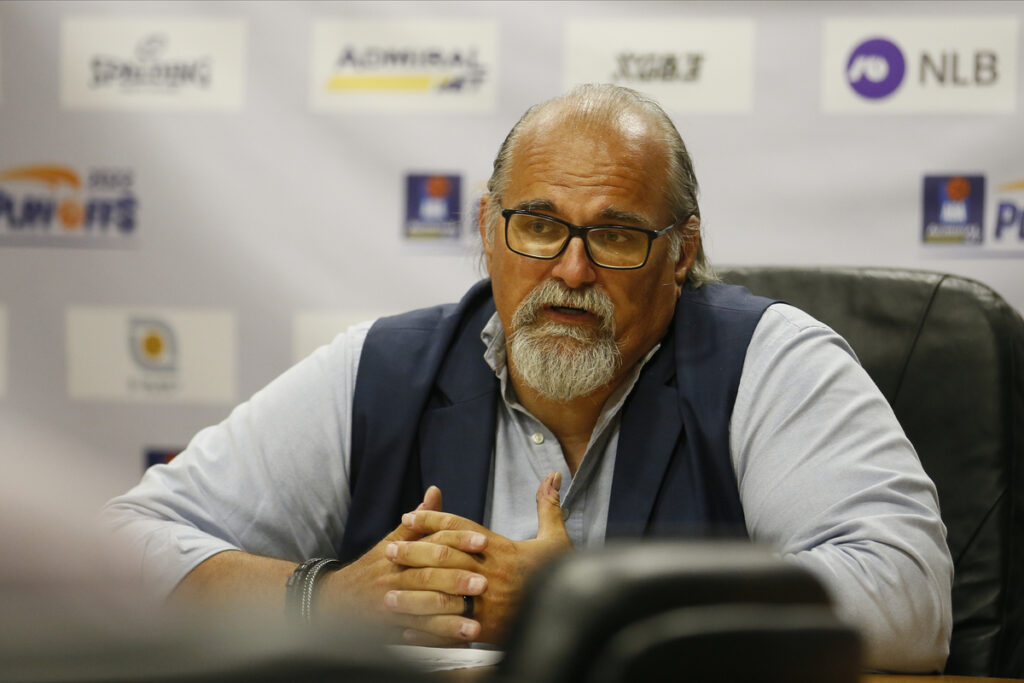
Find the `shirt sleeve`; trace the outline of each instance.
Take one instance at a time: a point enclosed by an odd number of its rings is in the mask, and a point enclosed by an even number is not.
[[[108,502],[102,514],[106,526],[113,529],[118,548],[129,555],[128,561],[140,569],[138,578],[152,595],[165,596],[197,565],[214,554],[233,549],[297,562],[315,556],[336,557],[350,506],[349,473],[352,396],[363,342],[371,323],[355,326],[281,375],[234,410],[223,422],[200,431],[181,454],[168,464],[150,467],[136,488]]]
[[[831,329],[790,305],[776,304],[767,309],[749,344],[731,422],[731,450],[749,535],[753,541],[765,543],[819,577],[833,599],[839,617],[859,630],[865,649],[865,665],[873,669],[925,672],[942,670],[947,654],[952,622],[950,598],[952,567],[935,489],[888,404],[844,340]]]

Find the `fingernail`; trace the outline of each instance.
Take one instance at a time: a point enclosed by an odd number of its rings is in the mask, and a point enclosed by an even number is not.
[[[459,630],[460,636],[466,639],[474,639],[478,635],[480,628],[479,623],[474,621],[464,621],[461,625]]]
[[[486,578],[479,576],[473,576],[467,581],[468,588],[467,593],[477,595],[482,594],[486,587]]]
[[[402,518],[402,522],[404,526],[411,528],[415,523],[416,515],[412,512],[403,514]]]
[[[483,534],[474,533],[469,536],[468,543],[470,549],[475,550],[481,549],[485,546],[487,539]]]
[[[388,608],[393,609],[397,609],[398,605],[398,597],[396,591],[389,591],[385,596],[385,603]]]
[[[386,558],[390,560],[395,560],[397,556],[398,550],[397,544],[392,542],[387,545],[385,551]]]

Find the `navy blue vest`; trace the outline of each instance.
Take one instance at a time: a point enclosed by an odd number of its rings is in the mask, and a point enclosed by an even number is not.
[[[352,502],[338,557],[346,562],[357,558],[396,526],[402,514],[417,507],[427,486],[438,485],[443,493],[444,511],[482,522],[489,481],[497,417],[498,381],[484,359],[480,332],[495,310],[489,280],[476,284],[459,303],[419,310],[377,321],[369,331],[361,354],[354,398],[350,481]],[[645,366],[623,409],[607,527],[607,537],[650,535],[705,535],[713,532],[746,533],[729,446],[729,423],[749,340],[769,300],[754,296],[741,287],[713,283],[697,289],[685,288],[678,301],[674,318],[658,352]]]

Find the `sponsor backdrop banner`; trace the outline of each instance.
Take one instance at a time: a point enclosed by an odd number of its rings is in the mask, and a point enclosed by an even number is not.
[[[970,276],[992,286],[1020,310],[1024,306],[1024,132],[1020,60],[1024,3],[808,2],[25,2],[0,2],[0,428],[9,457],[59,464],[70,482],[85,468],[97,482],[96,503],[134,484],[145,466],[172,458],[198,429],[223,419],[232,407],[353,322],[456,299],[481,275],[476,209],[500,141],[527,107],[586,80],[618,83],[658,97],[677,124],[695,160],[708,253],[717,265],[858,265],[918,268]]]

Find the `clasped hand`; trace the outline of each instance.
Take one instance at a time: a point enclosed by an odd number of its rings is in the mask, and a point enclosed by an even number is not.
[[[538,534],[533,540],[513,541],[465,518],[423,506],[403,516],[402,527],[419,536],[418,540],[394,539],[385,545],[385,556],[405,577],[402,586],[388,591],[384,596],[385,606],[406,629],[403,635],[408,643],[439,646],[473,641],[500,642],[519,601],[525,579],[532,570],[548,558],[571,547],[559,502],[560,473],[552,472],[545,477],[537,491]],[[463,617],[464,595],[473,596],[473,618]]]

